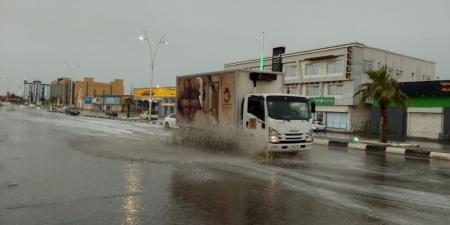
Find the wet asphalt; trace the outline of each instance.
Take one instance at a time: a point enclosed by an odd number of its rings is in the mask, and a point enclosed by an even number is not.
[[[71,116],[32,109],[18,108],[14,111],[0,107],[0,225],[83,224],[116,224],[127,225],[150,224],[450,224],[450,163],[446,161],[432,161],[401,156],[367,154],[361,151],[318,146],[293,158],[279,158],[271,160],[247,155],[177,145],[171,141],[175,132],[155,125]]]

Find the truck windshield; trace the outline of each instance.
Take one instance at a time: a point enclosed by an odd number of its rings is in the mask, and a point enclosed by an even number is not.
[[[307,99],[303,97],[287,96],[267,96],[266,100],[267,102],[268,116],[274,119],[285,120],[309,120],[311,117],[310,107]]]

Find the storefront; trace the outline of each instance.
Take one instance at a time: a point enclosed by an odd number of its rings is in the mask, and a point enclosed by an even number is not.
[[[399,110],[393,104],[388,110],[389,134],[393,136],[403,137],[405,136],[410,137],[436,139],[450,140],[450,81],[422,81],[420,82],[408,82],[400,83],[400,89],[409,96],[407,109]],[[371,124],[370,129],[372,134],[378,134],[379,118],[379,104],[374,101],[371,117]],[[397,130],[399,132],[393,132]]]
[[[349,106],[343,106],[335,105],[335,97],[311,97],[310,99],[314,101],[316,105],[316,112],[313,116],[313,119],[323,122],[327,128],[331,128],[331,130],[335,129],[339,131],[348,131],[350,127],[349,126]]]

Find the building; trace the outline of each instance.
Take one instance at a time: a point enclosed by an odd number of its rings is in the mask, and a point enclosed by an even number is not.
[[[109,83],[95,82],[93,78],[86,77],[81,81],[73,81],[69,78],[59,78],[51,83],[51,96],[56,97],[56,105],[74,105],[80,108],[87,109],[92,109],[92,105],[91,102],[94,97],[101,96],[119,96],[124,94],[124,88],[122,79],[115,79]]]
[[[122,96],[124,93],[123,79],[115,79],[109,83],[95,82],[93,78],[89,77],[85,77],[83,81],[74,81],[73,88],[73,99],[74,105],[80,108],[87,109],[93,109],[88,107],[84,107],[85,102],[89,100],[89,99],[93,97],[106,96]]]
[[[151,88],[134,88],[133,93],[134,99],[137,100],[143,111],[148,110],[149,106],[149,102],[157,102],[157,109],[159,117],[164,117],[172,113],[175,113],[176,109],[175,105],[176,99],[176,87],[155,87],[152,91],[152,98],[150,94]]]
[[[377,69],[385,65],[394,78],[401,82],[435,80],[435,63],[433,62],[380,49],[371,47],[356,42],[290,53],[285,53],[285,47],[274,48],[274,55],[264,59],[264,70],[284,71],[285,75],[285,93],[299,94],[311,97],[317,104],[315,119],[322,120],[329,130],[354,132],[367,130],[371,111],[370,105],[358,107],[359,99],[354,96],[360,84],[368,82],[368,77],[365,72],[372,69]],[[225,64],[224,69],[259,69],[259,59],[255,59]]]
[[[22,97],[18,96],[13,93],[11,93],[8,91],[7,91],[5,96],[0,96],[0,105],[1,107],[1,102],[9,102],[15,104],[22,104],[24,103],[24,99]]]
[[[125,112],[127,111],[127,107],[125,104],[125,99],[134,97],[131,95],[102,95],[104,96],[89,97],[90,99],[89,101],[85,101],[83,104],[84,109],[90,109],[96,111],[108,111],[121,112]],[[133,110],[133,105],[130,105],[130,111]],[[87,99],[89,98],[85,98],[85,100]]]
[[[51,85],[47,84],[40,82],[42,81],[36,80],[32,82],[27,82],[25,79],[24,84],[24,93],[23,98],[30,104],[42,105],[43,104],[47,101],[50,95],[50,86]]]
[[[60,77],[62,78],[58,78],[50,84],[51,88],[50,89],[50,96],[55,97],[56,99],[56,105],[69,105],[72,103],[71,100],[72,94],[71,96],[70,90],[72,90],[71,85],[72,87],[72,82],[70,78],[64,77]]]
[[[450,140],[450,80],[444,80],[440,81],[427,81],[405,82],[399,83],[401,90],[409,96],[408,108],[403,110],[393,107],[388,108],[389,134],[395,137],[409,137],[435,139]],[[370,130],[372,134],[378,134],[379,130],[379,110],[377,102],[375,102],[371,111]]]

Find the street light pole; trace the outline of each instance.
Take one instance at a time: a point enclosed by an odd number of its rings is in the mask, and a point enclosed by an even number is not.
[[[68,68],[68,72],[70,77],[69,98],[69,106],[72,106],[73,102],[72,100],[73,98],[73,74],[77,71],[75,70],[82,68],[78,65],[74,65],[70,64],[69,63],[67,60],[63,66],[64,68]]]
[[[156,57],[158,50],[161,45],[166,45],[169,43],[163,39],[166,37],[163,34],[157,43],[155,49],[152,48],[152,44],[150,40],[149,36],[146,30],[144,30],[144,35],[139,37],[139,40],[143,41],[147,44],[149,53],[149,57],[150,75],[150,95],[149,114],[151,114],[151,104],[153,93],[153,89],[154,69],[154,65]]]

